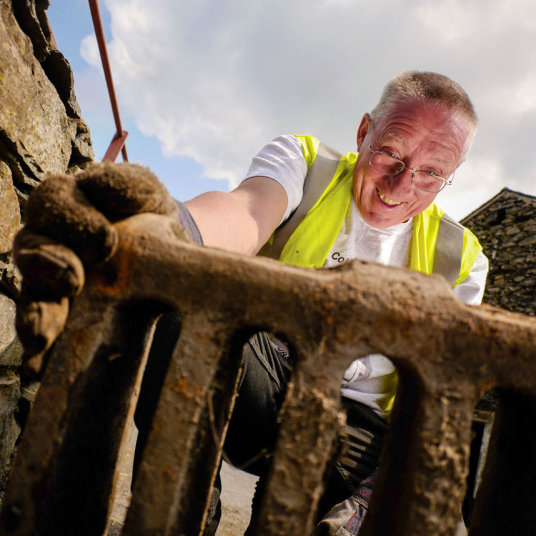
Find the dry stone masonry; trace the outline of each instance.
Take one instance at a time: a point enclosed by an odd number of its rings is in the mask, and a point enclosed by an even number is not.
[[[488,304],[532,316],[536,316],[536,197],[504,188],[499,193],[463,219],[462,223],[471,229],[477,236],[489,260],[489,273],[483,301]],[[483,459],[487,436],[490,429],[500,393],[495,390],[490,390],[478,405],[474,415],[475,451],[478,438],[482,437],[482,451],[479,458]],[[474,486],[478,484],[478,468],[476,458],[472,458],[475,465],[472,469],[470,479],[475,478]],[[465,506],[469,509],[471,503],[469,499]]]
[[[490,270],[483,302],[509,310],[536,317],[536,197],[504,188],[494,197],[462,220],[463,224],[469,227],[478,237],[490,262]]]
[[[0,445],[0,496],[4,487],[15,442],[19,434],[20,422],[27,411],[28,400],[33,397],[34,387],[20,382],[19,371],[22,349],[16,337],[13,324],[15,306],[14,301],[20,288],[20,282],[13,264],[11,252],[13,238],[24,218],[23,213],[24,202],[33,188],[49,173],[62,173],[82,166],[94,158],[88,128],[80,115],[80,110],[75,97],[72,71],[67,61],[58,49],[48,23],[46,10],[49,6],[48,0],[0,0],[0,320]]]

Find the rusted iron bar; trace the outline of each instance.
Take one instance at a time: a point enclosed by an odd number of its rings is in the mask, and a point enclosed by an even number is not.
[[[284,337],[296,351],[296,362],[281,416],[281,428],[255,534],[265,536],[312,533],[324,476],[336,451],[344,417],[340,407],[340,381],[349,363],[358,356],[379,351],[393,360],[400,375],[399,389],[379,480],[363,532],[364,536],[454,536],[465,491],[473,407],[487,389],[495,386],[515,395],[504,399],[505,428],[493,430],[489,456],[498,466],[485,468],[471,535],[530,534],[536,524],[534,477],[536,473],[536,438],[532,430],[536,392],[536,319],[487,307],[470,307],[458,301],[443,278],[357,261],[332,270],[315,271],[287,266],[265,259],[246,257],[180,242],[177,222],[161,216],[141,215],[115,224],[120,234],[120,250],[108,264],[89,274],[85,291],[74,300],[69,323],[54,348],[17,457],[2,511],[1,534],[101,535],[108,514],[114,453],[118,452],[125,410],[139,367],[149,319],[143,317],[165,307],[179,312],[184,323],[170,360],[164,364],[164,380],[137,475],[123,535],[201,535],[206,505],[217,468],[239,366],[234,349],[252,330],[261,327]],[[516,418],[522,426],[521,445],[513,440]]]
[[[127,132],[123,130],[113,82],[104,33],[100,15],[98,0],[88,0],[100,54],[114,119],[116,128],[116,134],[113,138],[112,143],[107,151],[103,161],[115,161],[119,152],[117,149],[117,142],[122,140],[122,144],[119,148],[122,154],[123,161],[128,162],[128,157],[125,142]],[[114,160],[109,160],[113,155],[115,155]]]
[[[104,162],[115,162],[119,153],[123,151],[128,133],[127,131],[123,131],[121,137],[116,133],[113,138],[102,160]]]

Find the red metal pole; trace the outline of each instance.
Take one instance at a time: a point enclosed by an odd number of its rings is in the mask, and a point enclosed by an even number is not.
[[[101,19],[97,0],[88,0],[95,30],[98,45],[112,109],[115,123],[117,131],[102,161],[115,161],[119,152],[122,152],[123,161],[128,162],[128,159],[125,142],[129,132],[124,131],[122,127],[111,71]]]

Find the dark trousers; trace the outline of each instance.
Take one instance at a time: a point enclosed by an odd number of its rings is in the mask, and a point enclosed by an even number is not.
[[[253,519],[257,509],[277,437],[278,425],[277,420],[291,373],[291,361],[286,351],[279,348],[270,335],[260,331],[249,339],[243,350],[244,367],[239,386],[237,401],[231,419],[224,447],[225,456],[234,465],[260,477],[253,505]],[[361,482],[371,475],[377,466],[388,424],[369,408],[355,401],[343,398],[343,404],[347,412],[347,443],[344,453],[327,479],[325,492],[319,506],[319,520],[335,506],[354,494]],[[212,513],[217,517],[219,494],[220,489],[216,489]],[[214,532],[218,522],[213,518],[212,525]],[[210,528],[204,535],[213,534]]]

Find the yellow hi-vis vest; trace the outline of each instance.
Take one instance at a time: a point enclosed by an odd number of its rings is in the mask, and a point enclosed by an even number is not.
[[[322,267],[342,226],[352,197],[353,171],[358,156],[355,152],[342,155],[311,136],[296,136],[302,146],[308,170],[304,186],[304,194],[300,204],[288,220],[277,229],[259,254],[275,258],[287,264],[305,267]],[[482,248],[474,234],[444,213],[437,205],[432,204],[414,218],[413,231],[408,252],[408,267],[427,274],[435,273],[443,275],[452,287],[458,286],[468,276]]]

